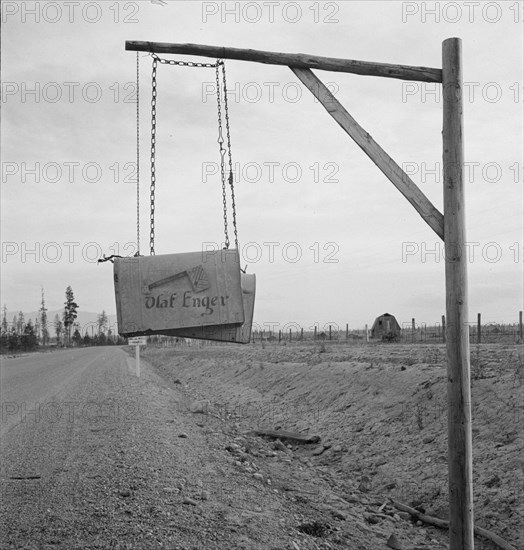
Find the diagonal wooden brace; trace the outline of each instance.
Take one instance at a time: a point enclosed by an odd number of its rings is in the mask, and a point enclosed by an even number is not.
[[[294,73],[319,101],[327,111],[356,143],[371,159],[384,174],[406,198],[420,215],[442,240],[444,240],[444,217],[418,187],[402,169],[371,136],[358,123],[335,97],[318,77],[309,69],[289,67]]]

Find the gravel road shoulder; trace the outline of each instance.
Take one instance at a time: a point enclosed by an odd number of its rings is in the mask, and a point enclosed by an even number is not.
[[[299,479],[292,473],[286,478],[300,483],[274,485],[264,470],[264,463],[278,464],[284,469],[290,466],[287,452],[270,451],[269,443],[263,442],[248,449],[244,439],[227,425],[192,412],[189,398],[177,384],[165,381],[144,361],[140,380],[135,376],[133,360],[119,348],[96,349],[90,368],[82,372],[74,386],[68,385],[41,408],[38,415],[29,415],[6,434],[2,442],[1,457],[2,507],[1,522],[2,548],[133,549],[221,549],[348,548],[348,543],[330,506],[312,508],[308,498],[318,490],[314,479]],[[351,548],[377,548],[383,545],[384,537],[376,538],[376,530],[364,529],[353,534]]]

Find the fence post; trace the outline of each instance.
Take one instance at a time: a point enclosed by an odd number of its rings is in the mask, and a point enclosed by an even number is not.
[[[314,341],[318,340],[317,339],[317,328],[315,325],[314,330]]]
[[[519,314],[519,337],[521,344],[523,341],[523,311],[520,311]]]
[[[303,334],[304,336],[304,330],[302,327],[301,330],[300,340],[303,341],[304,337]]]
[[[350,340],[349,339],[349,327],[347,323],[346,325],[346,341]]]
[[[414,342],[415,326],[415,318],[412,318],[412,343]]]
[[[447,342],[446,341],[446,320],[445,315],[442,315],[442,331],[443,343]]]
[[[481,313],[478,313],[477,316],[477,344],[480,344],[481,342]]]
[[[290,327],[289,332],[289,342],[293,341],[292,340],[292,330]]]
[[[282,338],[282,332],[283,331],[279,330],[279,335],[278,339],[279,343],[281,342]]]
[[[369,335],[368,328],[368,324],[366,324],[365,327],[365,337],[367,344],[369,341]]]
[[[332,327],[333,326],[329,325],[329,339],[331,342],[332,338]]]

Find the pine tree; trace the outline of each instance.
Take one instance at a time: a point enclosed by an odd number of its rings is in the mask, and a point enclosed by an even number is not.
[[[64,327],[67,340],[67,345],[70,345],[71,337],[71,328],[74,322],[77,317],[77,310],[79,306],[74,300],[74,295],[71,286],[68,286],[66,290],[66,299],[65,306],[63,314]]]
[[[3,313],[1,325],[0,336],[0,351],[4,354],[8,348],[9,336],[8,332],[7,313],[7,308],[4,303],[3,309]]]
[[[1,325],[1,330],[2,334],[7,334],[8,330],[7,313],[7,308],[5,304],[4,303],[3,309],[3,313]]]
[[[14,323],[8,335],[8,346],[9,350],[15,352],[19,350],[20,346],[20,337],[17,333],[15,324]]]
[[[77,346],[80,346],[82,342],[82,337],[80,333],[77,325],[75,323],[75,328],[72,339],[74,344]]]
[[[56,314],[55,317],[54,321],[55,327],[55,331],[57,342],[57,346],[60,346],[61,336],[63,332],[63,325],[58,314]]]
[[[34,328],[35,335],[37,340],[37,343],[40,342],[41,338],[41,327],[39,317],[38,315],[35,319]]]
[[[97,319],[98,329],[99,336],[102,333],[104,333],[108,323],[108,318],[106,313],[104,309]]]
[[[49,343],[49,331],[47,325],[48,321],[47,320],[47,309],[45,306],[44,289],[42,286],[41,293],[41,306],[39,311],[40,317],[40,322],[42,334],[42,345],[45,346]]]
[[[30,318],[24,327],[24,331],[20,339],[21,341],[21,345],[22,349],[27,351],[34,350],[37,344],[37,340],[34,328]]]
[[[17,323],[16,328],[18,334],[21,335],[23,334],[25,327],[25,322],[24,313],[21,311],[19,311]]]

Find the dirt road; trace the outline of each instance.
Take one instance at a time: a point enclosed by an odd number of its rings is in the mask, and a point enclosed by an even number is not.
[[[123,350],[108,347],[56,352],[6,360],[2,363],[1,520],[1,548],[28,548],[203,549],[343,548],[348,547],[329,508],[304,514],[299,501],[286,495],[315,494],[315,484],[284,488],[271,485],[255,463],[259,460],[275,460],[276,452],[252,447],[248,460],[240,450],[245,442],[199,415],[191,412],[188,399],[177,384],[169,384],[143,362],[140,380],[134,376],[134,363]],[[300,538],[313,538],[297,530],[301,525],[303,529],[331,530],[330,546],[307,544]],[[382,536],[370,541],[371,531],[355,535],[362,541],[351,548],[377,548],[385,544]]]
[[[368,454],[373,453],[374,435],[362,442],[347,434],[337,438],[330,426],[353,426],[334,414],[309,417],[303,413],[294,429],[313,424],[332,446],[283,444],[246,433],[245,418],[272,425],[274,406],[245,410],[246,404],[281,395],[281,402],[308,401],[307,386],[340,409],[340,399],[328,392],[327,373],[339,380],[335,385],[342,396],[344,376],[330,362],[325,370],[318,362],[321,358],[338,359],[334,351],[310,358],[311,367],[299,366],[297,352],[284,354],[266,350],[185,350],[143,353],[156,363],[154,367],[143,360],[140,379],[134,375],[134,361],[121,349],[110,347],[60,351],[3,361],[0,378],[2,402],[0,468],[2,507],[0,520],[1,548],[54,549],[241,549],[252,550],[385,549],[393,533],[401,550],[434,550],[446,548],[447,533],[417,524],[385,503],[388,493],[363,486]],[[355,398],[361,394],[357,387],[368,374],[355,374],[350,378]],[[217,406],[217,402],[245,404],[241,410]],[[355,446],[337,448],[338,439]],[[374,372],[366,362],[363,372]]]

